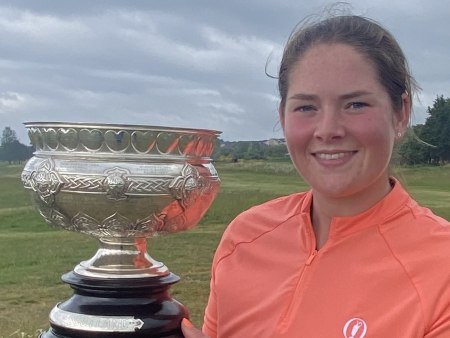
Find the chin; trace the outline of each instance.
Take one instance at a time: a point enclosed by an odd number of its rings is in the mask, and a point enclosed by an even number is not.
[[[340,198],[349,197],[357,192],[357,188],[352,184],[343,184],[342,180],[336,179],[330,182],[330,180],[325,181],[320,184],[315,185],[311,185],[313,189],[318,192],[322,195],[331,198]]]

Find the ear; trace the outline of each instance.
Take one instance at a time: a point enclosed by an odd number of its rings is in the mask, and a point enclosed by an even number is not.
[[[402,105],[401,109],[396,115],[395,123],[396,131],[402,133],[400,134],[404,134],[409,125],[411,116],[411,98],[407,92],[406,92],[402,94]]]

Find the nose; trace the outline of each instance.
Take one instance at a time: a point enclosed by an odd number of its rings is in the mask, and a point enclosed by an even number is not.
[[[342,117],[338,109],[330,108],[326,108],[321,111],[318,115],[314,133],[314,137],[324,142],[328,142],[342,138],[345,134],[345,129],[343,124]]]

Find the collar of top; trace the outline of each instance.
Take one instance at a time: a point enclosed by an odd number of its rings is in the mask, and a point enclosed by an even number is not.
[[[330,227],[329,238],[343,237],[364,229],[382,224],[396,216],[411,199],[409,195],[405,190],[397,179],[391,178],[391,182],[393,182],[393,188],[385,197],[370,208],[356,215],[341,217],[334,217],[331,222]],[[312,191],[309,191],[301,208],[301,214],[306,218],[310,218],[310,213],[312,202]]]

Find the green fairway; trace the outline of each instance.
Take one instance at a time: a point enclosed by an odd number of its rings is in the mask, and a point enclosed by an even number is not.
[[[89,258],[95,253],[97,245],[96,240],[87,236],[51,228],[44,221],[32,205],[28,193],[23,188],[20,180],[21,166],[0,165],[0,338],[13,337],[36,337],[39,329],[48,328],[48,313],[55,304],[68,298],[72,293],[69,286],[61,282],[60,275],[71,270],[78,262]],[[290,162],[273,163],[275,162],[220,163],[216,165],[222,182],[220,194],[200,224],[193,231],[151,239],[148,246],[150,255],[157,260],[163,261],[171,271],[181,277],[181,281],[172,288],[172,295],[188,307],[193,321],[197,325],[201,325],[204,307],[206,303],[209,289],[210,263],[216,246],[226,225],[240,212],[254,205],[284,194],[307,189],[306,185],[296,174]],[[401,168],[395,171],[407,188],[417,200],[445,218],[450,219],[450,166],[443,167]]]

